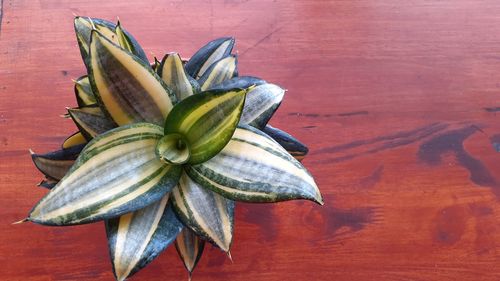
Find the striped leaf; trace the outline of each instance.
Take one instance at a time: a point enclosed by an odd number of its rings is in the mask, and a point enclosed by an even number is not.
[[[88,68],[89,55],[91,36],[91,31],[94,29],[101,33],[115,44],[131,52],[145,62],[149,63],[146,55],[142,48],[134,37],[127,31],[120,26],[106,20],[96,18],[82,17],[77,16],[74,21],[74,25],[81,54],[84,61]],[[125,41],[127,45],[124,45]]]
[[[111,259],[115,276],[118,281],[124,280],[140,270],[148,264],[154,259],[173,242],[177,235],[181,232],[183,225],[177,218],[171,207],[168,203],[168,195],[165,195],[162,199],[144,208],[134,212],[123,215],[121,217],[112,219],[106,221],[106,229]]]
[[[80,107],[91,106],[96,104],[97,102],[91,88],[91,86],[87,75],[86,75],[79,78],[74,81],[75,83],[74,89],[77,102],[78,106]]]
[[[162,60],[159,71],[160,76],[167,85],[171,88],[173,92],[176,96],[178,100],[182,100],[194,94],[195,92],[186,73],[180,56],[176,53],[171,53],[166,55]]]
[[[262,79],[250,76],[239,76],[222,82],[211,87],[210,86],[210,90],[227,90],[237,88],[244,89],[248,88],[252,86],[258,86],[266,83],[266,81],[262,80]]]
[[[224,37],[212,41],[208,43],[195,53],[191,58],[186,64],[185,67],[188,74],[192,77],[196,79],[200,78],[211,65],[215,62],[229,55],[233,48],[235,43],[234,38],[228,37]]]
[[[257,128],[263,129],[279,106],[284,96],[285,90],[276,85],[267,83],[256,86],[253,90],[248,92],[246,101],[240,121],[240,124],[248,124]]]
[[[296,159],[300,161],[306,156],[309,150],[305,145],[289,134],[279,129],[273,127],[267,124],[263,130],[264,134],[265,133],[276,141]]]
[[[99,31],[104,36],[116,44],[119,44],[118,39],[114,31],[116,25],[113,23],[102,19],[86,17],[77,16],[74,20],[74,27],[81,55],[84,62],[87,67],[89,66],[89,55],[90,49],[91,31],[95,29]]]
[[[154,72],[150,66],[116,45],[107,39],[99,32],[93,30],[90,48],[90,56],[91,62],[89,70],[89,76],[93,91],[100,105],[105,109],[107,114],[119,125],[146,121],[147,122],[157,124],[163,124],[165,119],[176,100],[175,96],[169,92],[168,88],[158,76]]]
[[[181,232],[177,237],[175,241],[175,245],[178,253],[185,267],[189,274],[189,278],[191,279],[192,272],[193,272],[203,253],[205,241],[200,238],[192,231],[188,228],[184,228]]]
[[[115,28],[115,32],[120,46],[124,49],[130,52],[139,58],[146,63],[150,63],[144,51],[135,38],[122,27],[120,22],[119,20]]]
[[[234,55],[230,55],[215,62],[209,67],[199,79],[198,81],[201,87],[202,92],[212,87],[236,76],[238,76],[237,65],[237,57]]]
[[[96,136],[112,129],[118,126],[111,120],[106,116],[98,106],[88,107],[68,109],[70,116],[87,140],[90,140]]]
[[[75,146],[83,144],[86,144],[87,140],[85,138],[80,132],[76,132],[65,139],[62,145],[62,148],[65,149]]]
[[[165,135],[174,133],[183,135],[186,139],[191,155],[188,163],[193,164],[200,163],[209,159],[217,154],[226,144],[230,139],[238,123],[245,98],[246,90],[232,90],[223,92],[217,91],[205,92],[202,94],[190,96],[176,105],[169,115],[165,123]]]
[[[250,126],[240,126],[235,132],[232,139],[218,155],[208,161],[198,165],[187,167],[186,171],[192,179],[202,186],[217,192],[225,197],[233,200],[249,202],[273,202],[297,199],[308,199],[323,205],[321,195],[312,177],[304,167],[269,136]]]
[[[225,252],[229,251],[232,240],[234,213],[234,202],[223,197],[199,185],[190,178],[187,174],[183,173],[177,186],[172,190],[171,194],[173,206],[178,216],[184,224],[198,235],[213,243]]]
[[[138,123],[117,128],[98,136],[88,143],[66,175],[61,180],[34,208],[31,212],[28,219],[36,223],[50,225],[67,225],[87,223],[99,220],[113,218],[144,207],[162,198],[177,183],[181,170],[180,166],[170,166],[159,160],[155,153],[155,145],[162,136],[162,129],[158,126],[145,123]]]
[[[32,160],[39,171],[43,173],[46,176],[56,180],[59,180],[63,178],[75,161],[85,145],[84,144],[80,144],[45,154],[36,154],[30,150],[31,154]]]

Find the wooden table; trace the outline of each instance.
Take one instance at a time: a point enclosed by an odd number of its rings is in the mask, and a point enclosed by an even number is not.
[[[500,141],[500,69],[500,2],[496,0],[398,1],[379,0],[269,1],[259,0],[187,1],[3,0],[0,47],[0,280],[113,280],[102,223],[64,228],[44,227],[32,224],[9,225],[23,217],[46,191],[34,186],[41,177],[31,162],[27,148],[40,152],[56,149],[67,135],[75,130],[73,123],[59,118],[66,106],[75,106],[71,79],[80,76],[83,72],[72,24],[73,13],[115,20],[118,15],[126,28],[136,36],[151,57],[175,50],[188,57],[200,46],[214,37],[233,34],[236,38],[241,73],[258,76],[286,87],[289,91],[272,124],[288,131],[309,145],[311,152],[304,162],[315,177],[325,198],[325,207],[320,207],[308,202],[291,202],[272,205],[238,204],[233,251],[234,265],[217,249],[208,247],[193,280],[290,280],[381,280],[500,280],[500,154],[492,147]],[[130,280],[185,280],[186,275],[173,247]]]

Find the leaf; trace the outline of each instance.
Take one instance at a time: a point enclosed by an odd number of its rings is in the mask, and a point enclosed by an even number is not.
[[[201,239],[192,231],[188,228],[184,228],[181,232],[177,237],[175,241],[175,245],[178,253],[185,267],[189,274],[190,279],[193,272],[203,253],[205,241]]]
[[[83,144],[87,144],[85,143],[87,142],[85,138],[80,132],[76,132],[68,137],[63,143],[62,146],[63,149],[66,149],[75,146]]]
[[[262,130],[279,106],[284,96],[285,90],[276,85],[267,83],[256,86],[253,90],[248,92],[246,101],[240,121],[240,124],[248,124]]]
[[[89,48],[91,37],[91,32],[93,29],[97,30],[104,36],[116,44],[119,44],[118,39],[114,31],[116,25],[113,23],[102,19],[86,17],[76,16],[74,20],[74,27],[81,55],[84,62],[88,69],[89,63]]]
[[[248,126],[240,126],[235,132],[232,139],[220,153],[208,161],[198,165],[187,167],[186,171],[192,179],[202,186],[212,190],[231,200],[250,202],[273,202],[297,199],[307,199],[323,205],[323,200],[314,180],[305,168],[270,137],[255,128]]]
[[[183,135],[186,139],[191,155],[188,163],[193,164],[200,163],[209,159],[217,154],[226,144],[230,139],[234,131],[239,120],[244,103],[246,90],[235,89],[227,92],[215,91],[205,92],[201,94],[190,96],[176,105],[169,115],[165,123],[165,135],[175,133]]]
[[[231,55],[217,61],[213,63],[199,79],[198,81],[201,87],[201,90],[204,91],[212,87],[213,86],[221,83],[238,75],[237,66],[237,58],[235,55]]]
[[[172,53],[165,55],[160,65],[159,74],[165,83],[170,87],[177,98],[180,101],[194,94],[195,93],[185,70],[180,56],[176,53]]]
[[[186,64],[185,67],[188,74],[192,77],[196,79],[200,78],[211,65],[215,62],[229,55],[234,47],[235,40],[231,37],[222,37],[224,38],[219,38],[208,43],[195,53],[191,58]]]
[[[104,36],[115,44],[121,46],[135,55],[146,63],[148,63],[147,57],[144,51],[135,38],[127,31],[121,27],[109,21],[97,18],[81,17],[77,16],[74,21],[74,25],[81,54],[84,62],[88,68],[89,64],[89,47],[91,39],[91,31],[94,29],[100,32]],[[124,40],[127,42],[127,46],[122,45]]]
[[[119,20],[115,28],[115,33],[116,33],[119,44],[122,48],[130,52],[134,55],[141,59],[144,62],[149,64],[149,61],[144,51],[135,38],[122,27],[120,22]]]
[[[309,151],[307,147],[295,138],[289,134],[279,129],[275,128],[270,125],[266,125],[262,131],[272,138],[277,142],[295,158],[300,161],[306,156]]]
[[[139,122],[147,122],[157,124],[163,124],[165,119],[176,101],[175,96],[169,92],[168,88],[158,76],[154,72],[151,67],[114,44],[103,36],[100,32],[93,31],[90,49],[91,66],[89,69],[89,76],[93,91],[100,105],[106,112],[118,125],[122,125]]]
[[[80,77],[74,81],[75,83],[74,89],[77,102],[78,106],[81,107],[96,105],[97,102],[91,88],[91,86],[87,75]]]
[[[81,224],[116,217],[126,213],[140,209],[160,199],[176,185],[181,171],[180,166],[170,166],[158,159],[154,152],[156,144],[162,136],[162,129],[158,126],[145,123],[138,123],[117,128],[98,136],[88,143],[66,175],[61,180],[32,210],[28,219],[36,223],[48,225],[64,225]]]
[[[90,140],[96,136],[117,127],[117,125],[105,115],[99,107],[95,106],[93,107],[86,107],[82,108],[68,109],[69,114],[75,123],[87,140]]]
[[[235,77],[224,81],[211,87],[210,86],[210,90],[225,90],[237,88],[244,89],[248,88],[252,86],[258,86],[266,83],[267,82],[259,78],[250,76],[238,76],[240,77]]]
[[[174,134],[168,134],[161,138],[156,147],[155,151],[158,157],[162,160],[169,164],[173,164],[178,165],[186,163],[190,157],[190,152],[189,148],[185,139],[182,135],[173,133]]]
[[[117,280],[124,280],[143,268],[153,260],[174,241],[177,235],[181,232],[183,225],[177,218],[168,201],[168,193],[160,200],[144,208],[134,212],[123,215],[121,217],[112,219],[106,221],[106,230],[108,239],[108,243],[114,274]]]
[[[84,144],[80,144],[45,154],[36,154],[32,151],[31,154],[32,160],[39,171],[43,173],[46,176],[54,179],[59,180],[64,177],[64,176],[73,164],[84,147]]]
[[[234,215],[234,202],[200,186],[190,178],[187,174],[183,173],[177,186],[172,190],[171,194],[173,206],[178,216],[183,223],[198,235],[210,241],[227,253],[231,247],[232,238]]]

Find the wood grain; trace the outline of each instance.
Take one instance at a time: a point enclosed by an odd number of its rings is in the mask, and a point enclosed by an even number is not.
[[[293,134],[310,146],[311,153],[304,162],[315,177],[326,199],[324,208],[308,202],[291,202],[272,205],[238,204],[232,265],[219,250],[208,247],[193,280],[334,280],[338,281],[357,280],[500,280],[500,177],[499,154],[493,148],[500,140],[500,2],[495,0],[393,1],[383,0],[266,1],[262,0],[186,1],[3,0],[0,40],[0,221],[0,280],[113,280],[102,223],[60,229],[27,224],[13,226],[9,224],[24,217],[45,191],[35,186],[40,177],[29,157],[28,147],[40,152],[56,149],[64,138],[75,130],[70,121],[60,120],[65,106],[74,106],[71,78],[79,77],[84,70],[73,33],[71,13],[113,19],[118,15],[126,28],[138,38],[151,58],[175,50],[188,57],[201,45],[216,36],[231,35],[236,36],[241,73],[258,76],[286,87],[288,95],[271,124]],[[182,280],[187,277],[172,247],[131,280]]]

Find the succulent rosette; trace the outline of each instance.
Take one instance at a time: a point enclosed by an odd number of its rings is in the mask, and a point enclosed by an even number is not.
[[[321,195],[311,175],[298,160],[307,153],[307,148],[290,135],[267,124],[282,101],[285,91],[280,87],[255,77],[238,76],[236,55],[231,54],[235,42],[233,38],[222,38],[209,42],[185,62],[177,53],[169,53],[161,60],[150,64],[143,50],[132,36],[118,23],[84,17],[76,17],[74,22],[77,39],[88,74],[75,80],[75,91],[78,107],[68,109],[67,117],[73,120],[79,131],[66,139],[61,150],[45,154],[32,154],[33,162],[46,178],[39,184],[52,190],[34,206],[26,220],[43,225],[62,226],[105,221],[113,272],[117,280],[124,280],[148,264],[173,242],[190,276],[201,256],[206,240],[228,254],[232,241],[235,201],[252,202],[275,202],[287,200],[304,199],[322,204]]]

